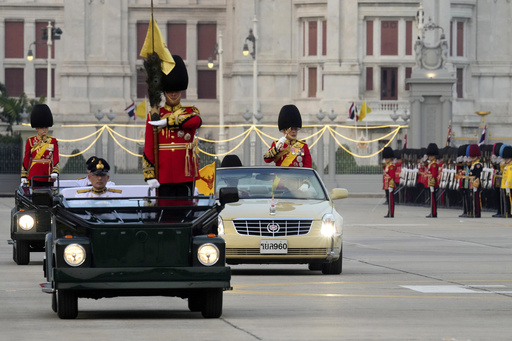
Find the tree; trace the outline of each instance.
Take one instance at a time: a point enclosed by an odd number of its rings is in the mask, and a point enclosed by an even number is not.
[[[15,123],[19,123],[21,119],[20,115],[23,111],[24,107],[27,112],[31,112],[33,107],[37,104],[45,102],[45,96],[41,97],[39,100],[35,99],[29,99],[24,92],[17,98],[10,97],[6,88],[4,84],[0,83],[0,119],[1,121],[9,123],[8,131],[12,131],[12,125]]]

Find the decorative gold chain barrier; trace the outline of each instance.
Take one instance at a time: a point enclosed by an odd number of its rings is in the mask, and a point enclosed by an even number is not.
[[[408,128],[408,126],[398,125],[389,125],[366,127],[359,127],[343,125],[307,125],[302,129],[313,128],[319,129],[311,135],[299,138],[306,141],[313,140],[309,145],[310,150],[314,148],[327,131],[339,147],[351,155],[357,158],[370,158],[378,154],[396,138],[401,129]],[[86,152],[94,145],[95,145],[106,129],[114,142],[125,151],[131,155],[137,157],[143,156],[130,150],[122,143],[121,139],[140,144],[144,144],[144,139],[136,139],[125,136],[114,130],[112,127],[144,128],[146,125],[106,124],[100,127],[94,132],[86,136],[74,139],[62,139],[57,137],[60,144],[74,143],[88,139],[95,136],[94,140],[85,149],[73,154],[60,154],[61,157],[74,157],[82,154]],[[198,148],[199,152],[212,157],[218,157],[233,153],[236,150],[244,143],[253,131],[266,146],[270,148],[270,141],[278,140],[280,136],[272,136],[259,129],[264,127],[278,129],[273,125],[224,125],[225,128],[245,128],[243,132],[231,138],[222,140],[214,140],[198,137],[198,140],[209,143],[225,143],[241,139],[239,143],[227,152],[218,154],[210,153]],[[367,155],[362,155],[352,152],[341,143],[340,139],[359,145],[374,143],[386,139],[389,138],[384,146],[374,153]],[[357,131],[366,130],[367,134],[369,129],[392,129],[390,132],[371,140],[367,140],[363,137],[359,140],[346,136],[335,130],[337,128],[354,130],[357,137]],[[61,128],[75,128],[98,127],[98,124],[86,124],[82,125],[62,125]],[[203,125],[202,128],[219,128],[219,125]]]

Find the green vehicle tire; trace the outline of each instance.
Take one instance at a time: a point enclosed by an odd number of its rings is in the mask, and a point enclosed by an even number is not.
[[[29,264],[30,258],[30,245],[28,241],[22,240],[16,240],[14,244],[14,250],[15,262],[19,265],[25,265]]]
[[[77,317],[78,311],[78,300],[76,294],[71,290],[57,290],[57,313],[60,319],[73,319]]]
[[[58,311],[57,300],[57,296],[56,292],[53,292],[52,295],[52,309],[55,313],[56,312]]]
[[[218,318],[222,315],[223,297],[223,290],[220,288],[216,289],[210,289],[205,291],[204,304],[201,312],[204,318]]]

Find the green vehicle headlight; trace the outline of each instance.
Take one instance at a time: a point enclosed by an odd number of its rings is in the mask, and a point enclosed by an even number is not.
[[[64,249],[64,253],[63,256],[65,261],[68,265],[76,267],[76,266],[80,266],[84,262],[86,258],[86,254],[85,250],[81,245],[77,244],[70,244]]]
[[[213,244],[209,243],[208,243],[201,245],[198,249],[197,253],[197,257],[200,263],[206,266],[211,266],[215,264],[219,259],[219,250],[217,246]]]
[[[33,217],[29,215],[25,214],[26,215],[21,216],[18,221],[18,224],[20,228],[26,231],[30,230],[34,227],[35,223],[35,221]]]

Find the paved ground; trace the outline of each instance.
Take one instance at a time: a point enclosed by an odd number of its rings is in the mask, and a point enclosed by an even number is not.
[[[343,274],[328,276],[308,270],[305,265],[241,265],[232,267],[233,291],[225,293],[223,316],[219,319],[205,320],[197,313],[189,312],[184,301],[176,298],[152,298],[138,297],[95,300],[79,299],[79,318],[68,321],[59,320],[50,308],[50,296],[41,292],[38,284],[42,282],[42,254],[34,254],[32,262],[26,266],[16,266],[12,260],[12,248],[7,244],[12,198],[0,198],[0,221],[4,222],[0,234],[0,339],[5,340],[222,340],[438,340],[442,341],[475,340],[510,340],[512,327],[512,219],[496,219],[485,213],[482,219],[461,219],[457,217],[458,211],[441,209],[438,219],[427,219],[428,207],[397,206],[395,219],[382,219],[387,210],[382,198],[352,198],[337,201],[336,205],[345,218]]]

